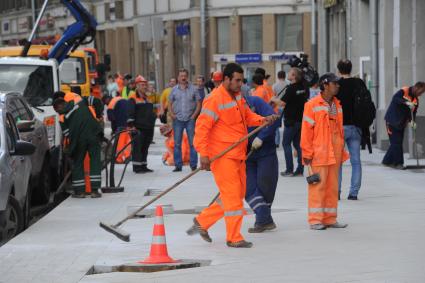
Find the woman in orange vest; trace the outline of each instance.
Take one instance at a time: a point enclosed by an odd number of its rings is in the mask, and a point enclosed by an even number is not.
[[[301,145],[303,161],[304,165],[310,166],[313,172],[320,175],[320,182],[315,184],[308,184],[308,219],[311,229],[316,230],[323,230],[327,228],[344,228],[348,225],[337,222],[338,190],[338,186],[339,170],[341,163],[348,159],[348,154],[344,148],[343,112],[339,102],[334,96],[339,92],[338,77],[332,73],[326,73],[319,80],[319,84],[322,92],[305,104],[303,118],[301,136]]]
[[[196,122],[194,144],[201,157],[201,168],[205,170],[211,169],[216,183],[220,192],[220,197],[210,206],[202,211],[194,220],[193,226],[186,232],[190,235],[199,233],[206,242],[212,242],[207,230],[224,216],[227,234],[226,238],[228,247],[243,248],[252,248],[252,243],[245,241],[240,232],[244,213],[243,204],[246,188],[246,167],[245,163],[246,157],[247,141],[240,144],[220,158],[210,164],[210,159],[218,154],[248,134],[247,126],[258,126],[265,122],[270,122],[276,119],[275,115],[269,116],[265,118],[252,112],[242,97],[240,92],[243,78],[243,70],[238,64],[230,63],[225,68],[223,72],[224,80],[221,85],[217,88],[204,100],[202,110]]]

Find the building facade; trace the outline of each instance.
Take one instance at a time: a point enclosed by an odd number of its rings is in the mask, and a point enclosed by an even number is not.
[[[286,58],[283,54],[298,54],[302,52],[309,53],[311,44],[310,38],[311,22],[309,1],[288,0],[284,1],[274,0],[257,1],[253,0],[239,0],[230,2],[222,0],[208,0],[203,10],[202,0],[126,0],[120,1],[105,0],[93,2],[95,13],[99,23],[96,45],[101,54],[111,54],[112,69],[124,73],[141,73],[153,82],[157,76],[160,89],[169,78],[174,77],[180,67],[189,70],[192,79],[199,74],[208,76],[210,72],[221,69],[227,62],[238,62],[242,64],[249,78],[256,67],[263,66],[271,76],[273,82],[276,73],[285,66]]]
[[[353,63],[353,75],[363,78],[370,88],[374,100],[377,107],[377,116],[373,131],[374,141],[381,149],[387,149],[389,142],[384,117],[385,113],[394,93],[404,86],[410,86],[419,81],[425,81],[425,16],[425,1],[416,0],[317,0],[318,52],[318,68],[321,73],[328,71],[336,71],[336,65],[339,59],[348,57]],[[425,105],[421,102],[417,118],[417,129],[418,155],[423,158],[425,145]],[[405,144],[404,148],[409,151],[411,157],[416,156],[412,130],[410,128],[406,133]]]

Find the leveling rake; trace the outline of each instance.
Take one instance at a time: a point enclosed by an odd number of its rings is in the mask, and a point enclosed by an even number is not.
[[[129,242],[130,240],[130,234],[127,232],[119,228],[120,226],[128,220],[134,217],[141,211],[174,189],[201,170],[201,168],[197,168],[197,169],[193,171],[170,187],[154,198],[149,201],[138,209],[120,221],[113,225],[102,222],[99,223],[100,227],[124,241]],[[262,129],[269,125],[269,123],[265,123],[258,127],[247,135],[242,138],[217,155],[213,157],[210,161],[212,162],[220,158],[240,144],[245,141],[249,138],[257,133]]]

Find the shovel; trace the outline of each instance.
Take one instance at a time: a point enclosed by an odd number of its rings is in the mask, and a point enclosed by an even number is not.
[[[157,196],[126,217],[120,221],[113,225],[102,222],[99,223],[100,227],[124,241],[129,242],[130,240],[130,234],[123,230],[118,227],[120,226],[128,220],[134,217],[141,211],[168,193],[188,179],[197,173],[202,169],[199,167],[167,189]],[[210,163],[220,158],[240,144],[249,138],[257,133],[262,129],[269,125],[269,123],[265,123],[258,127],[247,135],[242,138],[217,155],[210,159]]]

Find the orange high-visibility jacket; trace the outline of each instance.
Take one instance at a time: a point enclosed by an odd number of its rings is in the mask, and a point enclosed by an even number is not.
[[[271,100],[272,96],[270,96],[269,92],[265,85],[260,85],[253,91],[252,96],[256,96],[262,98],[267,104]]]
[[[321,95],[318,95],[305,104],[302,124],[301,137],[301,146],[303,158],[312,159],[312,166],[325,166],[335,164],[336,162],[332,141],[332,133],[330,132],[329,117],[329,104],[323,99]],[[344,139],[343,118],[342,108],[339,102],[336,98],[332,98],[337,108],[337,120],[341,139]],[[342,161],[343,162],[349,158],[348,154],[344,149]]]
[[[248,134],[247,129],[248,126],[259,126],[265,121],[263,117],[252,112],[246,102],[239,93],[234,99],[226,90],[223,85],[219,85],[208,97],[204,99],[201,113],[197,119],[196,124],[194,141],[194,145],[196,149],[201,156],[205,156],[212,157],[218,154]],[[224,157],[245,160],[246,156],[247,140],[227,153]]]

